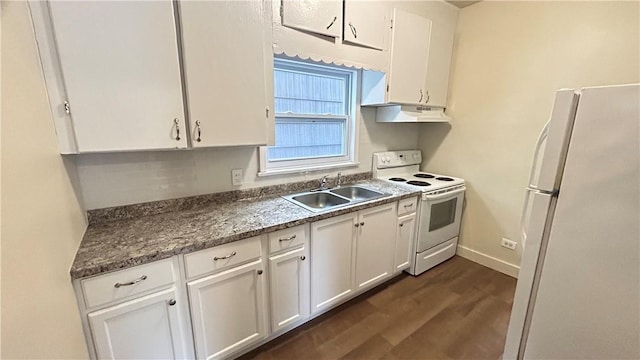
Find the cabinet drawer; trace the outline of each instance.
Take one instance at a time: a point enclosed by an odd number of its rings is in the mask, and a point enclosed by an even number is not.
[[[399,201],[398,210],[398,216],[402,216],[408,214],[416,212],[417,206],[417,197],[411,197],[413,198],[404,199]]]
[[[85,301],[87,308],[93,308],[138,294],[147,292],[170,285],[174,283],[174,271],[172,259],[168,259],[151,263],[103,275],[81,280],[81,285]]]
[[[268,234],[269,244],[269,252],[273,253],[277,252],[281,250],[290,249],[300,245],[304,244],[306,239],[306,232],[305,234],[306,225],[303,225],[295,227],[286,229],[278,231]]]
[[[260,236],[250,238],[193,253],[184,256],[185,261],[186,277],[189,279],[242,263],[257,258],[261,257],[261,245]]]

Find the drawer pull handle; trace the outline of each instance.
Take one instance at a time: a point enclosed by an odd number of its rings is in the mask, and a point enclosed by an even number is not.
[[[412,203],[410,204],[405,204],[404,207],[405,208],[413,207],[414,204]]]
[[[287,238],[281,238],[280,237],[279,242],[287,241],[290,241],[296,238],[296,235],[293,235]]]
[[[213,258],[214,261],[221,260],[229,259],[237,254],[236,251],[235,251],[230,254],[222,257],[217,257],[217,256]]]
[[[120,288],[122,286],[129,286],[138,283],[147,279],[147,277],[146,275],[142,275],[142,276],[132,281],[127,282],[123,283],[118,282],[114,284],[115,289],[116,288]]]

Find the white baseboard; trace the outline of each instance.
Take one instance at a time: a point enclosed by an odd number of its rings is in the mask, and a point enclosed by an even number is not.
[[[515,265],[499,259],[477,251],[458,244],[456,254],[462,257],[490,268],[515,278],[518,278],[519,266]]]

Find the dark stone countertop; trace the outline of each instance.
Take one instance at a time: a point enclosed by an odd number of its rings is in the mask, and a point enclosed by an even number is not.
[[[196,208],[90,224],[80,245],[70,271],[72,279],[87,277],[143,264],[170,257],[177,254],[184,254],[294,226],[340,215],[418,195],[418,191],[411,190],[378,180],[366,180],[356,183],[389,194],[387,197],[337,208],[330,211],[318,213],[311,212],[280,197],[271,195],[264,197],[244,199],[223,203],[211,203]]]

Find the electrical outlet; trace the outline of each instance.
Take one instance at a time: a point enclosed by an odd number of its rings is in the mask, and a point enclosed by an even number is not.
[[[505,238],[502,238],[500,245],[511,250],[515,250],[516,248],[516,242]]]
[[[232,175],[232,185],[237,186],[238,186],[242,185],[243,177],[243,170],[241,169],[233,169],[231,173]]]

